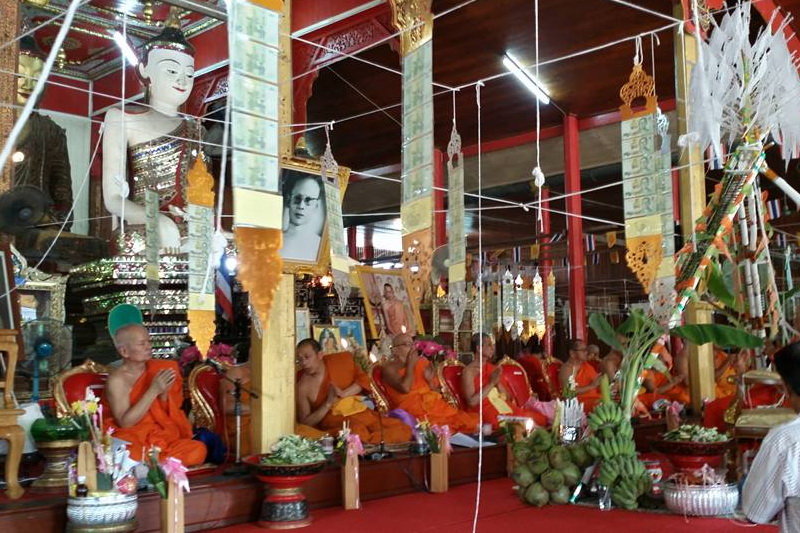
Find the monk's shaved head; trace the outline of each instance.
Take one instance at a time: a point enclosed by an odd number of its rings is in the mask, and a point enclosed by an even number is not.
[[[131,324],[119,328],[116,332],[113,339],[116,348],[125,347],[138,340],[142,337],[142,333],[149,338],[149,334],[145,327],[139,324]]]
[[[392,342],[393,346],[396,346],[413,343],[413,339],[412,336],[406,333],[401,333],[393,337]]]

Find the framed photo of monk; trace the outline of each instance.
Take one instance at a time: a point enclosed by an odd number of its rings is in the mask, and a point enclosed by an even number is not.
[[[390,337],[404,332],[413,335],[425,333],[417,301],[411,297],[410,289],[411,285],[409,277],[405,271],[400,269],[380,269],[362,266],[355,266],[370,328],[372,338],[380,338],[382,334]]]
[[[339,329],[342,347],[354,354],[358,354],[360,350],[367,350],[366,337],[363,318],[358,317],[352,317],[334,316],[332,319],[334,325]]]
[[[313,338],[320,344],[323,354],[335,353],[341,351],[341,335],[339,330],[334,324],[316,324],[312,326],[313,330]]]
[[[295,158],[284,160],[281,165],[280,188],[283,201],[282,224],[283,244],[280,252],[284,266],[284,271],[288,273],[300,273],[323,274],[327,273],[330,260],[330,237],[328,233],[328,214],[334,211],[333,207],[327,205],[324,185],[321,176],[321,167],[318,161]],[[349,169],[340,167],[338,179],[341,199],[343,198],[349,175]],[[345,235],[333,237],[343,241]],[[334,210],[341,212],[340,205]]]

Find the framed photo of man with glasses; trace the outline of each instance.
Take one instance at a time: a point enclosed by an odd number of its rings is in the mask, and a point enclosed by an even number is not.
[[[281,171],[280,186],[283,199],[282,229],[283,235],[283,243],[281,254],[287,272],[325,273],[328,269],[330,250],[327,231],[329,206],[326,205],[326,197],[319,162],[294,158],[283,162]],[[343,196],[350,170],[340,167],[339,177],[340,197]]]

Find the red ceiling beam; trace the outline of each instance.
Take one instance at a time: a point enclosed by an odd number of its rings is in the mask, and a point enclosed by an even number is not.
[[[774,18],[772,22],[771,30],[774,32],[785,22],[786,18],[778,5],[772,0],[761,0],[751,3],[768,25],[774,14]],[[783,31],[785,35],[788,49],[792,53],[797,57],[800,53],[800,41],[790,25],[786,25]]]

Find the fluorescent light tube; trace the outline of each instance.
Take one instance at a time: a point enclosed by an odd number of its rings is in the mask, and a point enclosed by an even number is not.
[[[139,64],[139,60],[131,46],[119,31],[114,31],[112,36],[114,40],[118,46],[121,50],[128,62],[135,67]]]
[[[550,103],[550,97],[538,82],[521,64],[517,59],[507,51],[503,58],[503,65],[516,76],[537,98],[541,103],[546,105]]]

